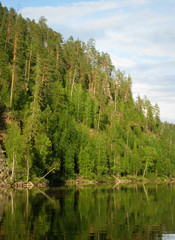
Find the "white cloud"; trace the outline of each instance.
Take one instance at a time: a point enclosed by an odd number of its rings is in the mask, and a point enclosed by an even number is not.
[[[110,55],[111,59],[113,63],[116,67],[116,68],[131,67],[135,66],[136,64],[134,61],[127,58],[116,57],[118,56],[111,54]]]
[[[175,46],[172,46],[172,48],[166,49],[164,48],[163,50],[162,46],[152,46],[154,47],[147,48],[141,52],[144,54],[150,56],[165,57],[169,56],[170,57],[175,57]]]
[[[133,97],[136,99],[138,95],[142,98],[146,95],[149,100],[151,100],[152,105],[155,105],[157,102],[159,106],[161,111],[160,112],[160,117],[162,121],[168,121],[171,123],[175,123],[175,114],[173,110],[175,109],[175,96],[171,93],[169,92],[163,91],[164,86],[156,85],[152,84],[140,83],[135,83],[137,84],[133,84]],[[175,92],[175,88],[174,86],[174,90]],[[161,91],[161,95],[160,93]]]
[[[73,17],[77,19],[77,18],[86,16],[93,13],[97,13],[101,11],[105,11],[113,9],[119,7],[119,4],[115,1],[107,1],[109,2],[103,1],[94,1],[90,2],[86,2],[74,3],[70,5],[66,6],[48,7],[50,6],[40,7],[29,7],[25,8],[20,11],[22,15],[33,18],[37,19],[41,16],[45,16],[48,20],[50,23],[54,23],[58,21],[63,21],[66,19],[72,18]]]
[[[171,123],[174,123],[175,125],[175,120],[174,111],[173,111],[175,108],[175,104],[174,102],[172,103],[167,104],[162,102],[159,104],[159,106],[161,110],[161,117],[162,121],[167,121]]]

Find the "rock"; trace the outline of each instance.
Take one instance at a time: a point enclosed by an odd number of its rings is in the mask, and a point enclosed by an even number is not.
[[[30,189],[34,187],[34,184],[32,182],[28,182],[27,184],[27,188]]]
[[[10,180],[10,171],[7,165],[5,157],[1,147],[1,144],[0,146],[0,183],[8,180],[9,178]]]
[[[0,184],[0,188],[11,188],[11,184],[6,182],[1,182]]]
[[[23,188],[27,188],[27,183],[23,183]]]
[[[37,187],[42,188],[47,187],[48,184],[46,182],[40,183],[39,182],[35,184]]]
[[[13,185],[14,188],[17,189],[22,189],[23,187],[23,182],[21,181],[19,182],[15,182]]]

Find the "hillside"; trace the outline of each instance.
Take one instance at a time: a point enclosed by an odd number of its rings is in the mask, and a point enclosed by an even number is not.
[[[6,152],[7,163],[11,171],[11,179],[27,181],[42,177],[50,171],[59,179],[74,179],[78,176],[87,178],[104,179],[110,175],[123,176],[171,177],[175,176],[175,125],[160,122],[160,111],[158,105],[153,106],[147,98],[142,99],[138,96],[136,102],[132,96],[132,77],[113,67],[109,54],[98,52],[95,47],[95,43],[92,38],[86,43],[79,40],[75,40],[71,36],[66,42],[61,34],[54,31],[47,26],[45,17],[41,17],[38,23],[33,20],[23,18],[12,9],[8,10],[0,4],[0,140],[1,146]]]

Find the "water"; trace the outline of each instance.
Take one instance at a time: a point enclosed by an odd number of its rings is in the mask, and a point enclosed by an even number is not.
[[[21,190],[4,190],[0,189],[0,240],[4,239],[13,240],[60,240],[116,240],[120,239],[125,240],[133,239],[152,240],[152,239],[159,240],[171,240],[175,239],[175,185],[161,184],[153,184],[147,184],[113,185],[73,186],[45,189]]]

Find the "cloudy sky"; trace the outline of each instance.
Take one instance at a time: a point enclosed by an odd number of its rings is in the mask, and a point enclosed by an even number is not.
[[[46,17],[48,26],[61,33],[65,40],[72,35],[76,39],[78,38],[86,42],[91,38],[95,38],[97,50],[109,53],[115,67],[120,69],[131,75],[133,83],[133,94],[135,98],[139,94],[142,98],[146,95],[153,105],[157,102],[160,108],[161,116],[161,120],[175,123],[175,0],[82,0],[13,0],[0,0],[3,6],[12,7],[17,11],[21,12],[23,17],[37,20],[42,16]]]

